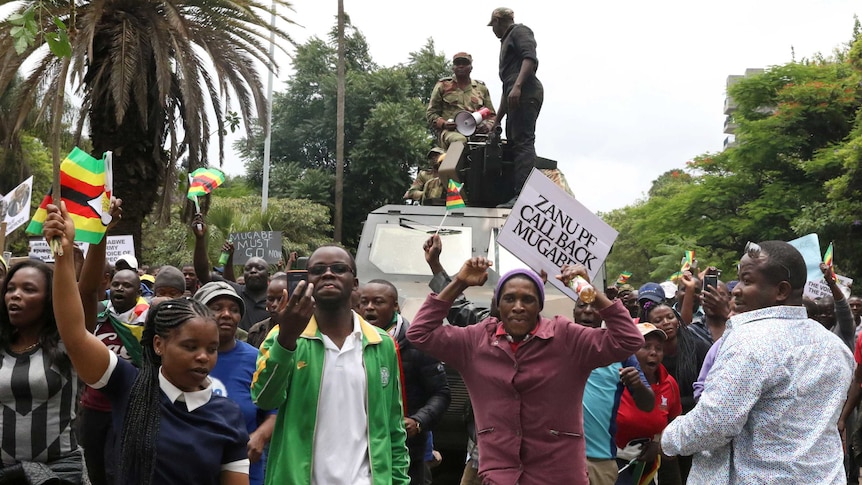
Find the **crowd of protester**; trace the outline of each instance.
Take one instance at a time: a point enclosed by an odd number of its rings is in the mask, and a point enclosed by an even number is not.
[[[289,292],[287,275],[252,257],[244,266],[244,284],[235,283],[232,271],[214,272],[206,256],[206,223],[201,215],[194,220],[195,262],[182,266],[141,267],[132,255],[107,264],[104,243],[94,245],[76,265],[73,222],[63,208],[50,205],[43,236],[62,241],[53,266],[33,259],[0,268],[0,403],[2,407],[0,484],[428,484],[438,461],[432,436],[452,400],[444,366],[457,370],[469,391],[471,413],[464,431],[470,437],[461,484],[844,483],[859,477],[860,434],[855,411],[862,399],[862,373],[852,360],[862,364],[860,296],[845,296],[826,265],[820,268],[833,295],[814,300],[802,298],[806,269],[799,253],[784,242],[751,243],[743,252],[736,280],[705,285],[717,268],[685,270],[671,295],[656,281],[636,288],[621,283],[598,292],[594,302],[576,300],[571,317],[543,314],[547,275],[520,268],[499,276],[490,303],[468,301],[466,288],[485,285],[494,264],[483,257],[472,257],[451,277],[440,264],[443,242],[435,234],[422,247],[431,272],[430,293],[411,323],[400,311],[398,288],[387,280],[361,281],[352,255],[339,246],[321,246],[307,259],[307,278]],[[567,284],[576,277],[590,279],[583,265],[565,266],[554,277]],[[120,216],[121,200],[112,209]]]

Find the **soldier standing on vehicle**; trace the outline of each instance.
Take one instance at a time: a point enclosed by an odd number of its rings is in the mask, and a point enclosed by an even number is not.
[[[499,206],[511,208],[536,162],[535,139],[536,122],[543,103],[544,94],[542,84],[536,76],[538,61],[536,50],[536,42],[532,29],[522,24],[515,24],[513,10],[506,8],[498,8],[493,11],[491,20],[488,24],[501,42],[499,73],[503,86],[499,115],[496,124],[508,115],[506,126],[506,137],[513,154],[515,165],[514,185],[516,196],[508,202]]]
[[[465,52],[458,52],[453,57],[453,67],[454,77],[447,77],[438,81],[434,87],[426,112],[426,118],[429,124],[437,135],[440,146],[447,150],[451,142],[460,141],[466,143],[466,137],[455,131],[456,127],[453,120],[456,114],[461,111],[475,112],[482,108],[488,108],[491,113],[487,119],[476,127],[476,133],[487,133],[494,124],[495,112],[488,90],[483,81],[471,80],[470,76],[472,69],[472,56]]]

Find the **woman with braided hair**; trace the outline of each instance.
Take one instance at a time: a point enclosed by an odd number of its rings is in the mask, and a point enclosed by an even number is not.
[[[120,359],[85,328],[83,308],[76,286],[72,257],[73,223],[65,209],[50,205],[42,231],[47,240],[60,238],[64,255],[56,255],[54,282],[54,310],[58,329],[72,364],[84,382],[104,392],[112,402],[114,429],[121,430],[116,441],[118,465],[117,482],[126,485],[248,485],[247,431],[240,409],[233,401],[212,394],[212,382],[207,376],[216,363],[219,343],[218,328],[209,310],[199,302],[187,299],[167,300],[150,309],[141,340],[143,351],[141,370]]]

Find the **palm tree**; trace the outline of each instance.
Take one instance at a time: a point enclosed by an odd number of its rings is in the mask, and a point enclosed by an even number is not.
[[[15,13],[38,9],[42,32],[55,32],[54,16],[67,24],[72,56],[56,57],[37,41],[18,56],[13,47],[13,39],[7,27],[0,30],[0,93],[14,78],[24,64],[33,68],[21,84],[15,114],[15,130],[33,109],[41,113],[71,85],[82,101],[82,120],[88,120],[94,155],[111,149],[114,153],[114,192],[125,200],[123,219],[115,231],[134,235],[139,255],[142,219],[152,210],[164,180],[173,180],[179,156],[187,157],[189,169],[207,165],[211,133],[218,133],[219,166],[224,158],[225,117],[223,110],[232,95],[244,119],[266,119],[266,102],[257,67],[275,68],[266,42],[272,30],[282,42],[293,43],[286,31],[271,27],[267,19],[274,9],[280,21],[292,23],[282,12],[292,8],[286,0],[257,1],[251,0],[125,0],[59,1],[31,0],[15,2],[0,0],[0,4],[19,3]],[[39,87],[47,88],[49,98],[37,103]]]

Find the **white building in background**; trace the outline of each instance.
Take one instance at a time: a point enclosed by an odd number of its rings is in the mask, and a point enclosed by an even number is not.
[[[730,147],[736,146],[735,133],[737,125],[733,120],[733,114],[737,108],[737,104],[729,94],[730,87],[740,80],[749,77],[764,73],[764,68],[748,68],[743,75],[728,75],[726,83],[726,95],[724,103],[724,114],[726,115],[723,132],[727,135],[723,143],[723,148],[726,149]]]

